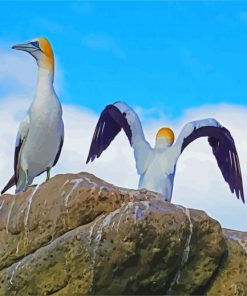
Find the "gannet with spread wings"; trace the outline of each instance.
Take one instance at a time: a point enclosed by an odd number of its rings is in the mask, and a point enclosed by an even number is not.
[[[160,193],[164,196],[166,200],[171,201],[177,161],[184,149],[193,141],[201,137],[208,137],[208,141],[217,162],[219,168],[232,193],[236,194],[237,198],[241,198],[245,203],[240,165],[238,156],[234,141],[229,131],[214,119],[205,119],[187,123],[182,130],[174,144],[174,132],[169,128],[162,128],[157,132],[155,148],[152,148],[145,138],[140,120],[133,109],[123,102],[117,102],[107,106],[102,112],[96,126],[87,160],[87,163],[99,157],[103,151],[107,148],[119,132],[123,129],[130,143],[134,150],[137,171],[140,176],[138,188],[145,188],[152,191]]]

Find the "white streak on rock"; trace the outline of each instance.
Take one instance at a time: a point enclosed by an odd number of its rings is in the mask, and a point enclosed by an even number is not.
[[[98,193],[98,196],[100,196],[102,192],[102,191],[105,187],[104,186],[100,186]]]
[[[97,223],[102,217],[103,216],[100,216],[96,218],[94,222],[91,226],[89,230],[89,237],[88,235],[90,246],[92,242],[92,237],[94,229]]]
[[[120,212],[121,208],[120,208],[104,216],[103,220],[99,226],[97,231],[96,233],[95,244],[92,249],[93,250],[92,261],[92,268],[91,283],[91,287],[92,289],[94,278],[94,268],[96,260],[96,253],[99,246],[101,240],[104,227],[109,226],[112,230],[112,228],[114,224],[113,223],[111,227],[112,219]],[[91,241],[94,228],[98,221],[98,220],[102,218],[100,215],[92,225],[89,231],[89,241],[91,245]]]
[[[13,280],[15,273],[21,264],[21,261],[17,263],[14,267],[11,273],[11,274],[9,282],[12,286],[13,284]]]
[[[83,180],[82,178],[77,178],[79,179],[74,179],[69,182],[70,184],[74,184],[69,192],[66,196],[64,200],[65,207],[67,207],[69,199],[70,196],[73,192]]]
[[[140,203],[144,205],[146,208],[146,210],[148,210],[150,206],[150,201],[146,200],[147,201],[140,201]]]
[[[71,180],[67,179],[59,191],[60,191],[61,195],[64,196],[65,192],[63,189],[64,189],[64,188],[70,181]]]
[[[5,201],[4,199],[1,203],[0,208],[0,212],[1,210],[2,209],[5,202]]]
[[[133,203],[135,202],[130,201],[132,202],[128,202],[124,207],[123,212],[127,212],[128,210],[133,208],[135,204]]]
[[[149,209],[150,205],[150,202],[148,201],[140,201],[139,203],[144,206],[144,209],[143,209],[139,206],[137,205],[138,210],[137,211],[135,216],[136,220],[137,220],[142,217],[142,215],[146,213]],[[140,216],[138,216],[138,213],[140,212]],[[139,212],[138,211],[139,209]]]
[[[39,185],[38,185],[29,197],[28,200],[27,208],[26,213],[24,219],[24,225],[26,230],[28,230],[27,228],[29,216],[30,211],[33,198],[39,187]]]
[[[28,224],[29,216],[32,203],[33,199],[33,198],[39,187],[39,186],[38,184],[31,194],[28,199],[27,206],[24,219],[25,236],[24,239],[24,246],[26,246],[26,242],[28,245],[28,231],[29,233]]]
[[[120,215],[116,230],[117,230],[117,232],[119,231],[119,227],[122,220],[122,216],[126,213],[126,211],[132,207],[134,203],[132,202],[128,202],[128,203],[123,205],[122,209],[122,213]]]
[[[16,250],[16,254],[20,253],[19,252],[19,242],[20,244],[19,240],[17,246]]]
[[[226,235],[227,238],[231,240],[237,241],[240,246],[242,247],[246,254],[247,254],[247,239],[243,239],[237,232],[235,234],[234,231],[228,231],[228,233]]]
[[[142,217],[143,213],[145,213],[149,208],[149,202],[147,201],[140,201],[138,202],[129,202],[126,204],[122,214],[120,217],[119,221],[118,226],[120,225],[122,215],[130,209],[131,211],[135,210],[134,211],[133,215],[134,219],[136,225],[137,220]],[[143,210],[140,206],[141,203],[144,207],[144,209]]]
[[[11,204],[10,209],[8,213],[6,225],[6,232],[9,233],[8,227],[9,229],[9,223],[12,211],[15,201],[15,195]]]
[[[187,239],[185,246],[184,252],[182,256],[181,263],[180,267],[175,275],[174,279],[172,281],[168,290],[168,294],[169,293],[171,292],[174,285],[179,283],[179,281],[181,274],[181,269],[186,263],[188,259],[190,250],[190,244],[193,231],[193,223],[192,225],[189,209],[179,206],[175,206],[179,208],[184,212],[187,217],[189,221],[190,232]]]
[[[131,200],[134,200],[135,195],[138,193],[137,191],[133,190],[130,189],[126,190],[123,188],[117,188],[119,189],[119,193],[122,193],[120,194],[129,196],[130,201]]]
[[[247,254],[247,241],[245,240],[238,239],[237,241],[241,247],[242,247],[246,254]]]
[[[107,215],[106,215],[104,219],[100,225],[96,234],[96,242],[100,242],[102,235],[104,227],[108,226],[112,228],[111,226],[112,220],[116,215],[120,213],[121,208],[117,209],[115,211],[111,212]]]
[[[186,245],[182,259],[182,265],[184,265],[187,261],[189,256],[190,248],[190,243],[193,231],[193,225],[191,221],[189,209],[187,208],[186,207],[184,212],[188,218],[189,222],[190,232],[187,240]]]
[[[10,285],[12,286],[13,284],[13,280],[16,272],[19,268],[24,266],[25,262],[29,260],[33,255],[31,254],[26,257],[25,257],[16,263],[13,264],[9,269],[8,276]],[[10,278],[9,276],[10,273]]]
[[[134,217],[135,221],[142,216],[142,214],[146,212],[149,208],[149,201],[143,201],[136,203],[135,203],[131,201],[119,208],[114,211],[109,213],[110,214],[105,215],[102,221],[97,230],[95,240],[95,244],[93,248],[92,265],[91,287],[92,287],[94,278],[94,267],[96,259],[96,253],[100,243],[102,236],[104,228],[108,226],[108,227],[112,230],[115,225],[116,221],[113,221],[113,218],[117,215],[119,215],[118,222],[116,229],[117,233],[122,219],[122,216],[129,210],[133,211],[134,208]],[[89,232],[89,240],[90,244],[91,244],[93,232],[96,225],[99,219],[102,219],[102,216],[99,216],[91,226]],[[143,205],[144,209],[141,208],[138,204],[138,203]],[[141,213],[139,217],[139,215],[140,211]]]
[[[93,185],[94,188],[100,186],[98,184],[91,180],[87,177],[83,177],[85,181],[86,180],[89,184]]]
[[[136,225],[138,212],[139,208],[138,205],[134,205],[134,220]]]
[[[124,213],[123,211],[120,215],[118,223],[116,229],[117,233],[119,230],[120,225],[122,218],[122,217],[124,214]]]

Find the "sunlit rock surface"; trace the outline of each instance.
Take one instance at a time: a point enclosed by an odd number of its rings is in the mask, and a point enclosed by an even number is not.
[[[246,234],[227,230],[223,233],[219,223],[201,211],[189,209],[163,201],[159,195],[144,190],[138,191],[115,187],[87,173],[59,175],[39,187],[34,187],[25,192],[14,196],[6,194],[0,198],[0,295],[72,295],[95,294],[176,294],[245,295],[247,278]],[[224,284],[227,290],[221,289]]]

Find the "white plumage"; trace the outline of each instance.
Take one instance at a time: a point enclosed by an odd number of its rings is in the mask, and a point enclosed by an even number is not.
[[[38,38],[27,43],[13,46],[14,49],[27,51],[36,59],[38,66],[38,79],[35,97],[26,115],[21,123],[17,134],[15,152],[15,161],[14,165],[15,173],[1,193],[3,193],[15,184],[16,186],[16,193],[25,190],[28,185],[32,184],[34,178],[47,170],[47,179],[49,179],[50,170],[56,163],[59,157],[62,148],[64,135],[64,127],[62,117],[62,108],[53,86],[54,72],[54,59],[52,50],[48,40],[42,38]]]
[[[140,176],[138,188],[144,188],[162,194],[166,200],[171,201],[177,160],[189,143],[200,137],[208,137],[210,146],[225,180],[229,184],[231,191],[235,193],[238,198],[240,197],[244,203],[244,198],[241,171],[235,144],[230,132],[214,119],[206,119],[190,122],[185,125],[173,146],[174,135],[171,129],[167,128],[162,128],[157,132],[155,148],[152,148],[145,138],[140,120],[133,109],[123,102],[117,102],[109,105],[102,111],[94,133],[88,157],[87,162],[92,161],[97,157],[107,148],[118,133],[123,129],[125,132],[134,151],[137,171]]]

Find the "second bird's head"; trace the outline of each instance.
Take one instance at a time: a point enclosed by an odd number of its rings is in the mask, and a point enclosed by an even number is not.
[[[54,57],[52,48],[48,40],[42,37],[40,37],[32,40],[26,43],[18,44],[12,46],[13,49],[25,51],[31,54],[36,60],[39,66],[48,70],[53,71],[54,69]]]
[[[173,131],[169,128],[162,128],[157,132],[156,139],[156,148],[161,148],[170,147],[174,142],[174,135]]]

